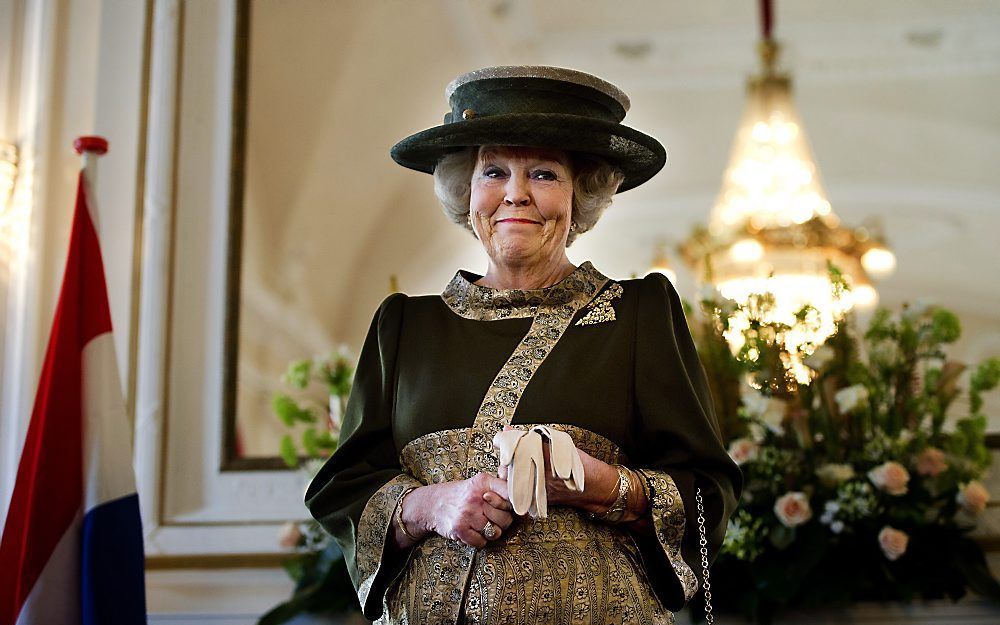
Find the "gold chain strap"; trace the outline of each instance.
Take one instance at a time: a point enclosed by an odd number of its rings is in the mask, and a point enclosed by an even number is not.
[[[707,625],[713,625],[714,621],[714,616],[711,601],[711,586],[709,580],[709,571],[708,554],[703,501],[700,487],[698,487],[696,493],[696,498],[698,513],[698,520],[700,532],[700,550],[702,562],[704,583],[703,587],[705,603],[705,615]]]

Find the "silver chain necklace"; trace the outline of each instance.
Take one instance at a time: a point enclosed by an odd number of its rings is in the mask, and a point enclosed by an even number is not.
[[[700,532],[700,549],[703,571],[703,576],[704,582],[703,587],[705,603],[705,615],[707,625],[713,625],[714,621],[714,616],[711,601],[711,586],[709,580],[709,570],[708,553],[705,523],[703,500],[700,487],[698,487],[696,493],[696,498],[698,513],[698,520]]]

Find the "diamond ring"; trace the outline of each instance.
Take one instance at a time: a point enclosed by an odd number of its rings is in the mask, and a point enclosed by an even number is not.
[[[481,532],[485,538],[490,539],[495,538],[498,534],[498,530],[492,521],[488,521]]]

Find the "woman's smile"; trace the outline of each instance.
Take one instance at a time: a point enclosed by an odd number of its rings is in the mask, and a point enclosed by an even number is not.
[[[512,223],[519,224],[542,225],[538,222],[533,220],[521,218],[507,218],[496,221],[496,223]]]

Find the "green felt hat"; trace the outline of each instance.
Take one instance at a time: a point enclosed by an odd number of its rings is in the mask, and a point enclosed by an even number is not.
[[[622,170],[625,176],[619,192],[633,188],[648,180],[662,168],[666,161],[666,150],[656,139],[620,123],[629,107],[629,99],[619,88],[599,78],[580,71],[548,66],[500,66],[480,69],[461,75],[448,85],[445,92],[452,110],[445,115],[443,124],[414,134],[398,142],[391,150],[391,157],[402,166],[430,174],[441,157],[458,148],[486,145],[538,147],[593,154],[604,158]]]

